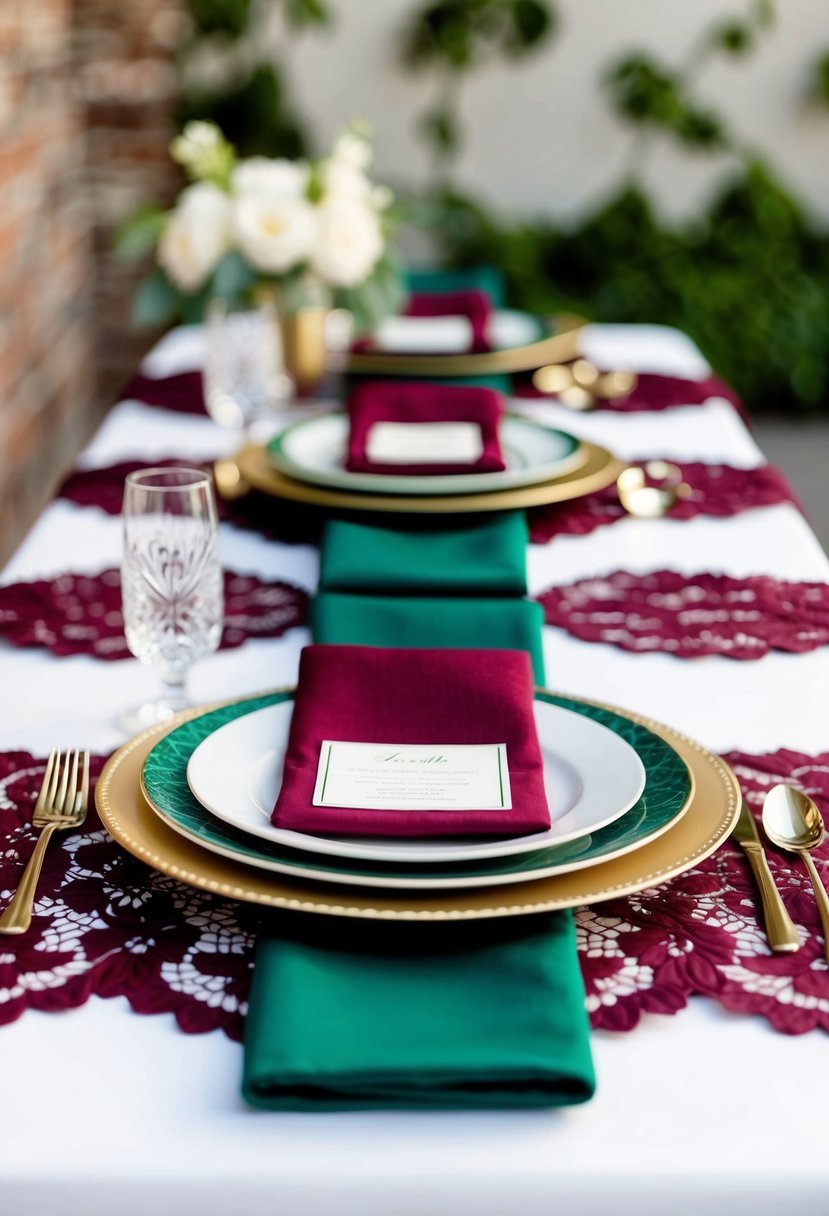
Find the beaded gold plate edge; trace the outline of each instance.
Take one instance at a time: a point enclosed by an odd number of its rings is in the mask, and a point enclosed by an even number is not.
[[[154,814],[141,794],[141,773],[148,753],[159,739],[183,722],[217,706],[205,706],[177,715],[168,722],[141,733],[114,753],[105,766],[96,788],[96,805],[103,824],[117,842],[148,865],[184,883],[232,899],[288,910],[338,916],[392,920],[459,920],[528,914],[602,902],[657,885],[687,870],[716,850],[732,831],[741,806],[741,790],[729,765],[685,736],[646,717],[611,706],[603,706],[644,725],[667,741],[688,765],[695,786],[687,812],[665,834],[631,853],[586,869],[542,879],[492,888],[418,894],[381,889],[347,888],[335,884],[305,881],[257,870],[214,854],[176,833]]]
[[[563,362],[576,358],[579,352],[579,336],[584,323],[579,317],[553,317],[554,332],[525,345],[478,353],[428,354],[400,354],[388,351],[349,353],[346,369],[349,374],[402,375],[421,377],[482,376],[527,371],[537,368],[545,364]]]
[[[525,487],[480,493],[449,495],[399,495],[337,490],[292,479],[272,466],[264,446],[250,445],[242,449],[233,459],[243,480],[256,489],[276,497],[302,502],[311,505],[349,510],[403,513],[461,513],[518,509],[570,500],[604,488],[615,481],[626,465],[605,448],[583,441],[586,458],[578,467],[556,479]]]

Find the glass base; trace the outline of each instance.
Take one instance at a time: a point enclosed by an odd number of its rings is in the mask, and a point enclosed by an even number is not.
[[[192,703],[184,696],[162,698],[156,701],[146,703],[126,711],[117,718],[117,725],[130,735],[134,735],[150,727],[158,725],[168,721],[177,713],[191,707]]]

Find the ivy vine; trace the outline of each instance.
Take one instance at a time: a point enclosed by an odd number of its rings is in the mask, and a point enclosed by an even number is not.
[[[607,70],[601,82],[608,105],[631,134],[627,178],[617,196],[573,225],[503,218],[482,201],[460,195],[452,186],[453,171],[464,143],[458,103],[465,81],[496,61],[517,63],[551,42],[560,21],[550,0],[420,0],[399,29],[397,55],[407,71],[426,75],[432,83],[431,101],[415,121],[433,156],[436,184],[412,202],[411,213],[430,228],[448,264],[490,263],[503,270],[512,304],[540,312],[564,308],[598,320],[663,322],[688,331],[718,371],[733,383],[752,410],[807,411],[829,408],[829,233],[811,219],[768,164],[740,140],[721,114],[700,99],[699,83],[706,70],[717,58],[746,59],[771,35],[775,11],[770,0],[750,0],[741,16],[718,21],[702,30],[679,65],[640,51],[627,54]],[[188,0],[193,32],[182,50],[182,118],[214,118],[244,154],[297,155],[308,151],[307,129],[288,88],[285,66],[291,39],[323,29],[337,18],[335,0]],[[666,138],[690,155],[729,155],[733,176],[717,198],[692,222],[672,226],[657,217],[643,185],[643,167],[652,148]],[[811,98],[829,108],[829,50],[807,65]],[[201,75],[198,69],[206,56],[226,68]],[[279,21],[279,38],[271,36],[275,13]]]

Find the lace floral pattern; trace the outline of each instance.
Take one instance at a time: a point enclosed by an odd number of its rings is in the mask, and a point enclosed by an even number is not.
[[[679,465],[683,481],[690,487],[691,495],[678,501],[666,514],[669,519],[686,520],[701,516],[728,517],[747,510],[789,502],[798,505],[790,484],[779,470],[769,464],[752,469],[741,469],[719,464],[687,462]],[[586,535],[601,527],[629,518],[613,486],[569,502],[533,508],[528,514],[530,538],[534,543],[545,543],[560,535]]]
[[[254,490],[240,498],[230,501],[215,495],[220,521],[248,531],[255,531],[268,540],[277,540],[288,545],[314,545],[320,539],[321,517],[316,507],[307,507],[298,502],[276,499]],[[80,507],[95,507],[111,516],[119,516],[124,498],[124,481],[126,474],[138,472],[146,468],[204,468],[206,473],[213,465],[213,461],[198,463],[181,456],[151,461],[130,460],[94,468],[75,469],[57,492],[57,496],[75,503]]]
[[[741,400],[729,385],[719,377],[713,376],[700,380],[695,380],[652,373],[638,373],[633,387],[630,392],[610,399],[597,399],[593,408],[618,412],[650,412],[690,405],[702,404],[713,398],[726,399],[746,421],[747,415]],[[514,394],[519,397],[533,399],[551,399],[551,395],[536,389],[531,380],[520,380],[514,387]]]
[[[81,1005],[91,996],[125,996],[136,1013],[171,1013],[184,1032],[195,1033],[221,1029],[233,1039],[241,1038],[258,918],[257,909],[192,889],[147,868],[110,840],[92,808],[83,830],[55,838],[48,851],[30,932],[20,938],[5,938],[0,949],[0,1024],[12,1022],[28,1008],[55,1010]],[[816,1028],[829,1029],[829,976],[814,898],[802,863],[768,848],[770,866],[804,943],[797,954],[771,955],[762,929],[759,904],[744,856],[728,841],[714,856],[669,883],[626,898],[576,911],[578,945],[592,1025],[629,1032],[644,1013],[676,1014],[695,993],[709,996],[731,1010],[763,1016],[780,1032],[797,1035]],[[18,751],[0,753],[0,808],[5,844],[0,860],[0,904],[6,904],[35,842],[29,824],[45,762]],[[829,813],[829,752],[813,757],[786,750],[763,756],[729,754],[752,810],[759,812],[764,792],[779,781],[789,781],[814,796],[825,814]],[[818,850],[818,864],[829,878],[829,847]],[[93,774],[98,775],[103,759],[94,759]]]
[[[666,570],[640,575],[620,571],[548,590],[540,596],[547,623],[564,629],[583,641],[608,643],[635,653],[666,653],[685,659],[714,655],[743,660],[759,659],[773,649],[794,653],[808,652],[829,642],[829,586],[822,583],[790,583],[763,576],[740,578],[709,574],[689,576]]]
[[[286,543],[314,543],[318,540],[321,523],[320,513],[314,508],[275,499],[257,491],[252,491],[241,498],[229,501],[217,493],[216,497],[219,520],[243,529],[255,531],[268,538]],[[195,467],[210,471],[213,461],[196,463],[184,456],[147,461],[131,460],[91,469],[78,469],[71,473],[58,490],[58,496],[85,507],[96,507],[113,516],[121,515],[125,478],[129,473],[150,468]]]
[[[121,579],[119,570],[109,569],[95,575],[65,574],[50,580],[11,584],[0,588],[0,637],[18,646],[42,646],[57,655],[87,654],[106,661],[131,657],[125,640],[121,604]],[[284,582],[265,582],[255,577],[224,572],[225,622],[220,648],[235,648],[249,638],[269,638],[281,636],[289,629],[305,621],[309,597],[304,590]]]

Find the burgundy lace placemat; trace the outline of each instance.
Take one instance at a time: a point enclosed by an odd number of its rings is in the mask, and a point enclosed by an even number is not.
[[[714,375],[700,380],[696,380],[653,373],[637,373],[635,384],[629,393],[610,399],[597,399],[593,408],[618,412],[639,412],[660,411],[675,407],[702,404],[714,397],[723,398],[731,404],[744,420],[748,422],[748,416],[742,401],[728,383]],[[555,400],[555,394],[543,393],[533,385],[531,377],[516,379],[513,390],[514,395],[521,398]]]
[[[790,502],[799,507],[795,494],[782,472],[773,466],[765,465],[749,470],[725,465],[696,462],[674,462],[681,471],[682,479],[691,489],[690,495],[677,501],[664,518],[686,520],[701,516],[728,517],[750,509]],[[531,542],[545,543],[559,535],[585,535],[599,528],[630,517],[622,505],[615,484],[572,501],[533,508],[527,513]],[[644,460],[629,462],[633,464],[645,464]]]
[[[240,1040],[259,914],[255,906],[227,901],[183,885],[152,870],[126,853],[105,834],[93,807],[82,830],[56,836],[47,853],[30,932],[21,937],[4,939],[0,952],[0,1023],[12,1022],[28,1008],[57,1010],[83,1004],[90,996],[125,996],[136,1013],[172,1013],[181,1029],[191,1034],[218,1029]],[[769,863],[804,943],[798,954],[771,955],[761,926],[759,905],[745,858],[729,841],[714,856],[664,886],[576,912],[578,947],[593,1026],[629,1032],[644,1013],[676,1014],[694,994],[706,995],[734,1011],[763,1016],[780,1032],[797,1035],[816,1028],[829,1029],[829,975],[815,902],[803,863],[769,849]],[[0,817],[5,843],[0,859],[0,904],[5,907],[34,844],[29,822],[45,764],[22,751],[0,753]],[[812,757],[785,750],[764,756],[729,754],[751,807],[758,813],[764,791],[780,781],[788,780],[814,797],[825,815],[829,814],[829,752]],[[829,843],[817,852],[817,863],[829,880]],[[99,756],[92,765],[96,777],[103,762]]]
[[[57,655],[89,655],[99,659],[112,660],[132,657],[125,640],[121,607],[120,571],[108,569],[94,575],[64,574],[52,579],[17,583],[0,587],[0,637],[17,646],[42,646]],[[305,590],[281,581],[267,582],[250,575],[241,575],[226,571],[224,575],[225,603],[225,625],[221,641],[221,649],[234,648],[250,638],[274,638],[305,621],[309,597]]]
[[[640,575],[621,571],[559,587],[553,587],[538,597],[544,608],[546,623],[566,630],[583,641],[607,643],[635,653],[663,653],[686,659],[715,655],[742,660],[760,659],[772,649],[794,653],[809,652],[829,642],[829,584],[784,582],[763,575],[741,578],[712,574],[686,575],[664,570]]]
[[[180,413],[193,414],[205,414],[203,387],[203,379],[201,371],[189,371],[165,377],[150,377],[138,372],[120,393],[121,400],[135,400],[149,406]]]
[[[285,543],[318,543],[323,515],[316,508],[275,498],[254,490],[240,498],[228,501],[216,493],[219,520],[243,529],[255,531],[267,538]],[[156,460],[130,460],[90,469],[78,469],[72,472],[61,485],[56,496],[86,507],[96,507],[111,515],[120,515],[122,508],[125,480],[128,474],[150,468],[193,467],[212,473],[213,461],[196,462],[185,457],[170,457]]]
[[[697,380],[650,373],[639,373],[632,391],[620,397],[597,401],[596,408],[621,412],[637,412],[658,411],[678,406],[700,404],[713,397],[725,398],[745,418],[746,412],[740,399],[729,385],[716,375]],[[204,414],[203,378],[201,371],[188,371],[165,377],[152,377],[139,373],[122,390],[121,399],[139,401],[151,407],[189,414]],[[530,379],[516,379],[513,390],[515,396],[530,399],[551,399],[550,395],[537,390]]]

